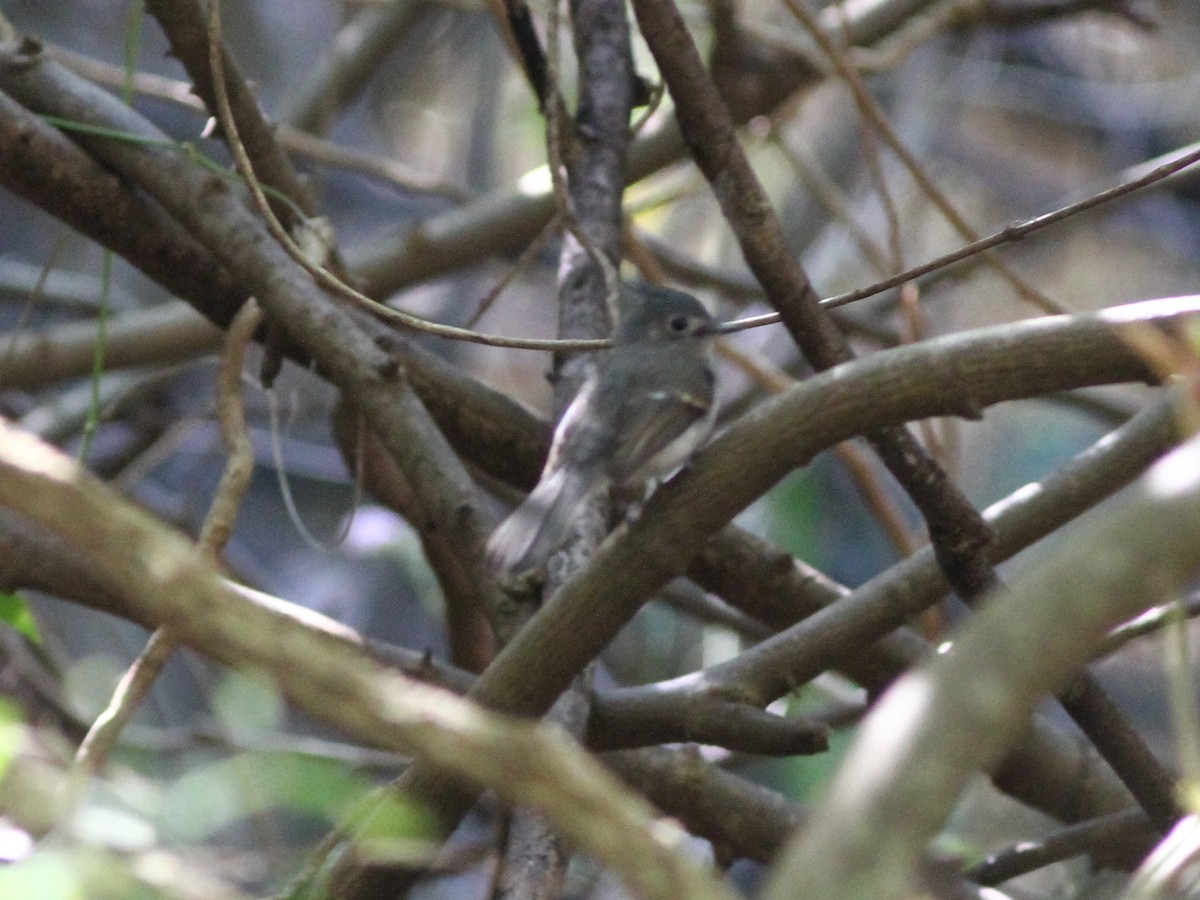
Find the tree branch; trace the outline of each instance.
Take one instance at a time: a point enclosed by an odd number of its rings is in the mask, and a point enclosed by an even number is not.
[[[1166,322],[1200,308],[1200,297],[1147,302],[1088,316],[1056,317],[973,332],[890,350],[818,375],[765,402],[726,431],[698,455],[690,469],[660,487],[649,500],[641,518],[612,535],[581,570],[577,571],[508,645],[475,685],[472,695],[486,706],[525,715],[540,715],[651,594],[684,569],[707,538],[788,472],[822,450],[863,430],[898,424],[905,420],[985,407],[993,402],[1115,380],[1148,378],[1149,372],[1115,332],[1120,322]],[[456,822],[474,797],[425,766],[417,765],[401,779],[401,787]]]
[[[1114,627],[1186,585],[1200,570],[1200,442],[1193,440],[1158,463],[1104,519],[1073,532],[1043,564],[1027,570],[964,627],[951,648],[896,684],[869,716],[810,828],[787,850],[764,895],[769,900],[791,896],[797,878],[803,878],[810,897],[823,899],[859,897],[866,886],[880,900],[908,896],[919,852],[938,829],[970,775],[997,763],[1007,746],[1019,736],[1033,706],[1047,693],[1060,689]]]
[[[414,682],[367,661],[313,632],[294,629],[285,636],[273,628],[270,617],[256,616],[198,555],[190,541],[166,528],[96,480],[55,449],[0,420],[0,502],[55,533],[86,558],[97,578],[147,617],[162,620],[181,641],[210,651],[217,659],[240,669],[257,668],[271,672],[280,690],[302,710],[333,723],[373,745],[428,755],[459,774],[495,788],[505,799],[542,808],[571,839],[606,862],[643,896],[667,898],[683,896],[730,900],[733,892],[680,853],[683,831],[655,818],[647,802],[624,789],[573,745],[541,727],[512,723],[440,690]]]

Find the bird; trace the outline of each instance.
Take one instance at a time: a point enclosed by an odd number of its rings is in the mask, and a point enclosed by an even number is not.
[[[696,297],[683,291],[660,286],[627,284],[622,287],[622,315],[613,335],[611,347],[599,352],[595,365],[556,427],[547,460],[532,493],[493,531],[486,544],[487,563],[500,576],[510,578],[537,570],[570,540],[572,526],[599,492],[636,490],[679,469],[708,438],[715,419],[715,364],[712,345],[718,324]]]

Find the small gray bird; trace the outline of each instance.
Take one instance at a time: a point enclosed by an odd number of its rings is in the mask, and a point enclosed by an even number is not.
[[[614,334],[612,348],[601,352],[594,369],[560,420],[539,482],[523,503],[496,529],[487,542],[488,562],[496,572],[509,577],[536,569],[567,542],[572,525],[596,491],[635,487],[672,473],[708,438],[715,416],[712,340],[717,324],[695,297],[683,292],[658,286],[628,285],[623,288],[624,314]]]

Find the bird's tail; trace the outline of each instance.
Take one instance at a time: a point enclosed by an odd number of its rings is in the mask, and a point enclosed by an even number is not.
[[[543,478],[525,500],[493,533],[487,541],[486,549],[488,562],[494,571],[507,576],[521,574],[539,567],[554,553],[565,545],[570,537],[572,525],[584,511],[586,502],[591,494],[595,479],[564,465]]]

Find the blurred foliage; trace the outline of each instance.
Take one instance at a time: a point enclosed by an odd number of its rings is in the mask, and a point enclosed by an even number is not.
[[[1200,4],[1160,4],[1161,29],[1146,30],[1116,16],[1089,13],[1018,27],[971,23],[905,36],[866,76],[903,140],[965,216],[985,232],[1085,195],[1125,168],[1200,137]],[[285,733],[324,739],[327,731],[288,712],[265,682],[217,676],[211,666],[187,655],[173,661],[118,755],[115,775],[86,797],[70,824],[0,872],[0,896],[49,898],[182,896],[188,871],[220,860],[229,882],[245,890],[275,890],[303,864],[303,854],[377,782],[398,773],[399,762],[252,746]],[[359,92],[331,115],[326,134],[338,145],[404,164],[418,179],[406,185],[306,159],[301,163],[346,250],[396,237],[439,216],[452,217],[545,177],[545,124],[487,12],[471,4],[421,2]],[[744,128],[743,140],[799,256],[823,295],[849,289],[962,244],[860,117],[844,86],[831,80]],[[256,477],[225,560],[233,574],[252,585],[329,614],[373,637],[444,655],[440,594],[407,523],[378,506],[352,523],[344,546],[318,552],[299,539],[272,477]],[[1197,179],[1190,175],[1007,248],[1005,261],[1067,308],[1083,311],[1152,296],[1195,291],[1200,274]],[[196,529],[225,458],[212,419],[212,360],[180,359],[101,379],[111,389],[89,461],[95,469],[179,527]],[[8,333],[93,319],[102,285],[99,249],[25,203],[0,193],[0,367]],[[841,464],[828,455],[789,477],[740,521],[849,585],[865,580],[897,557]],[[737,245],[700,176],[681,162],[632,187],[627,195],[632,233],[688,271],[680,278],[724,318],[766,310],[748,280]],[[972,498],[984,505],[1045,472],[1099,436],[1113,421],[1050,399],[944,428],[945,462]],[[34,693],[25,710],[50,708],[71,728],[95,714],[146,637],[136,626],[42,597],[32,598],[35,622],[21,597],[0,593],[0,620],[36,642],[44,634],[47,677],[69,700]],[[371,4],[307,0],[226,0],[228,42],[270,115],[283,120],[345,23]],[[259,474],[283,466],[305,522],[319,535],[335,534],[348,511],[351,479],[330,435],[331,387],[291,365],[280,378],[282,460],[271,454],[266,400],[256,388],[247,393]],[[670,678],[744,647],[727,632],[658,603],[644,610],[607,656],[605,674],[632,682]],[[974,263],[919,286],[920,335],[936,335],[1035,315],[992,270]],[[20,28],[120,69],[129,5],[111,0],[62,3],[10,0],[3,11]],[[534,252],[477,326],[484,331],[542,337],[553,334],[558,243],[553,240]],[[463,325],[517,261],[483,252],[452,271],[399,290],[392,301],[441,320]],[[540,411],[550,407],[544,356],[424,341],[447,359]],[[50,422],[43,431],[73,451],[81,444],[83,380],[0,392],[0,414]],[[818,795],[851,731],[847,727],[824,757],[739,763],[739,769],[802,801]],[[893,295],[847,309],[855,347],[864,354],[911,337],[913,322]],[[796,22],[775,1],[747,0],[737,11],[760,54],[809,45]],[[207,114],[182,104],[140,94],[134,105],[172,135],[227,163],[220,141],[200,137]],[[164,291],[116,259],[111,284],[115,315],[163,302]],[[428,824],[417,811],[396,807],[379,815],[380,835],[404,835],[413,845],[377,847],[386,856],[424,852]],[[739,336],[738,347],[802,378],[805,371],[779,328]],[[145,23],[139,71],[183,79],[153,20]],[[0,768],[37,732],[0,702]],[[749,409],[764,395],[745,374],[727,366],[721,390],[727,409]],[[714,43],[706,6],[682,5],[702,50]],[[1094,393],[1118,413],[1135,407],[1142,394],[1132,388]],[[1117,669],[1134,697],[1146,684],[1141,663]],[[641,72],[653,77],[653,63],[639,38],[635,50]],[[566,95],[573,96],[569,35],[564,38]],[[910,509],[892,493],[903,520],[919,533]],[[647,125],[651,132],[669,117],[669,105]]]
[[[13,593],[0,591],[0,621],[35,643],[40,644],[41,639],[36,620],[24,598]]]

